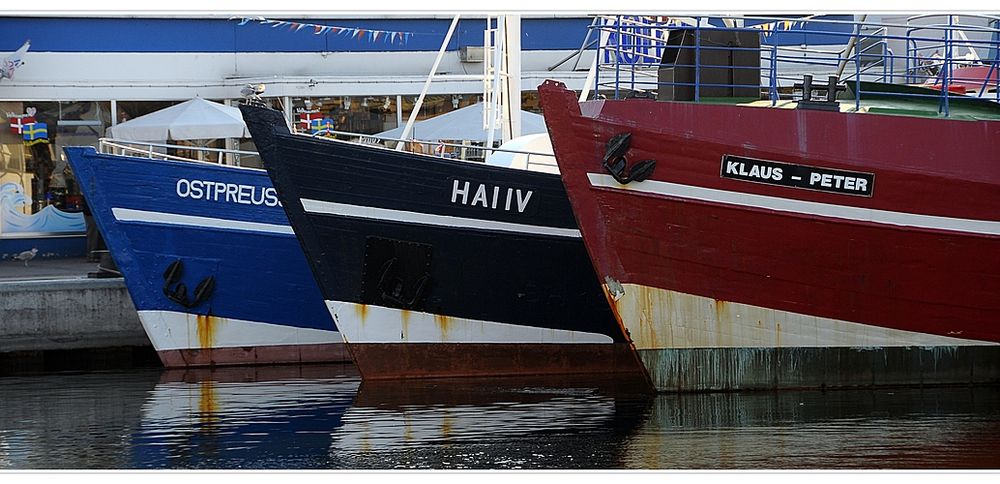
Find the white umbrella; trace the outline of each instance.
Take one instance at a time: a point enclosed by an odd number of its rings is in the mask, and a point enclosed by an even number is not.
[[[482,142],[487,141],[487,130],[483,128],[483,111],[484,103],[480,102],[438,116],[414,123],[411,135],[413,139],[429,141],[446,140],[462,140]],[[543,116],[522,110],[521,115],[521,135],[547,133]],[[377,136],[397,139],[402,135],[403,127],[378,133]],[[501,139],[499,126],[495,133],[494,139]]]
[[[138,141],[191,140],[228,138],[248,138],[250,135],[239,109],[199,98],[195,98],[188,101],[153,112],[108,128],[108,135],[114,138]]]

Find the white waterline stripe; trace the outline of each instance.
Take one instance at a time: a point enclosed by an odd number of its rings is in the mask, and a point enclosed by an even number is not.
[[[217,218],[175,214],[160,212],[120,208],[114,207],[112,212],[116,219],[123,222],[140,222],[190,226],[204,228],[231,229],[236,230],[294,235],[291,227],[287,225],[282,225]]]
[[[311,213],[326,214],[397,222],[412,223],[457,228],[467,228],[576,238],[582,237],[578,229],[573,229],[550,227],[450,216],[354,205],[309,199],[300,199],[304,210]]]
[[[327,306],[346,342],[350,344],[363,343],[441,343],[516,344],[611,344],[615,341],[609,336],[598,333],[539,327],[457,317],[451,317],[420,311],[408,311],[375,305],[364,305],[345,301],[325,300]]]
[[[330,323],[331,329],[304,328],[269,322],[219,317],[215,317],[210,348],[217,348],[334,344],[344,343],[342,334],[334,329],[332,319]],[[199,335],[198,315],[176,311],[160,310],[139,310],[138,315],[141,323],[156,351],[202,348],[202,341]]]
[[[592,186],[676,197],[765,209],[874,223],[990,235],[1000,235],[1000,222],[926,215],[806,201],[708,188],[658,181],[633,182],[626,186],[617,183],[611,176],[597,173],[587,173]]]

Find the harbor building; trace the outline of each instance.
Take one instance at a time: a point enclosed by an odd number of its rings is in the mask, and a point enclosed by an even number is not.
[[[278,100],[293,124],[301,111],[315,111],[338,131],[376,133],[403,125],[422,90],[453,20],[451,15],[385,15],[357,17],[234,17],[227,15],[146,16],[104,14],[77,16],[0,16],[0,55],[5,57],[4,77],[0,80],[0,112],[9,128],[0,133],[0,184],[19,187],[23,201],[17,209],[29,215],[52,205],[71,212],[80,209],[79,191],[62,155],[64,146],[95,145],[111,126],[197,97],[235,106],[246,86],[265,84],[267,97]],[[582,88],[594,54],[585,48],[592,18],[533,15],[521,17],[519,68],[524,109],[540,112],[534,90],[544,79],[555,77],[577,89]],[[493,52],[484,42],[488,19],[484,16],[462,17],[446,45],[419,114],[421,118],[442,114],[478,102],[484,94],[484,63]],[[253,150],[247,139],[242,146],[228,146]]]

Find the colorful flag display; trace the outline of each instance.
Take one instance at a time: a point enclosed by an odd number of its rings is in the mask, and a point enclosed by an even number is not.
[[[318,110],[306,111],[301,111],[301,109],[298,113],[298,123],[301,124],[301,131],[307,131],[311,129],[314,121],[318,121],[322,116]]]
[[[40,143],[49,143],[47,132],[47,124],[36,122],[35,123],[24,125],[23,130],[23,138],[25,146],[31,146]]]
[[[23,134],[24,128],[28,125],[34,124],[36,121],[33,116],[25,115],[15,115],[12,113],[8,113],[8,117],[10,122],[10,129],[13,134],[19,135]]]
[[[6,113],[9,123],[10,130],[13,134],[22,136],[25,146],[31,146],[40,143],[49,143],[47,129],[47,124],[38,122],[34,116],[36,112],[35,107],[28,107],[25,114],[15,114],[11,112]]]
[[[334,124],[334,120],[330,118],[324,118],[313,120],[311,134],[320,136],[333,137]]]
[[[290,21],[269,19],[261,17],[234,17],[229,20],[238,20],[240,26],[255,22],[265,25],[269,25],[273,28],[286,28],[292,32],[307,31],[316,35],[333,34],[373,43],[380,41],[389,44],[405,45],[415,33],[411,32],[365,29]]]

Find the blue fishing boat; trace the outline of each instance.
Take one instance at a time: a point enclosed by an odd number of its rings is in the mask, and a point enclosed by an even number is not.
[[[343,340],[332,320],[266,172],[262,170],[204,162],[155,159],[103,153],[92,147],[69,147],[64,150],[114,260],[119,267],[146,332],[165,367],[350,361]]]

